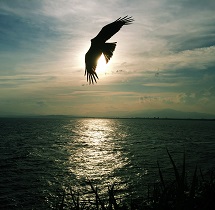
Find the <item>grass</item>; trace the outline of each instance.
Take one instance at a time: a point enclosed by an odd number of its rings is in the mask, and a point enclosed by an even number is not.
[[[72,209],[77,210],[89,210],[93,209],[100,210],[134,210],[138,209],[147,210],[207,210],[215,210],[215,175],[212,171],[204,174],[196,165],[192,177],[188,180],[186,171],[186,167],[185,152],[183,156],[182,168],[180,172],[179,169],[176,165],[169,151],[167,149],[167,153],[169,157],[174,175],[174,179],[169,181],[168,177],[164,177],[162,170],[158,162],[157,161],[159,182],[154,184],[148,187],[148,195],[146,196],[140,195],[139,198],[135,198],[128,201],[121,199],[117,199],[115,193],[117,192],[114,190],[115,184],[108,187],[107,194],[107,198],[102,198],[99,194],[98,188],[92,184],[92,183],[89,179],[86,183],[91,187],[91,192],[94,196],[94,200],[83,200],[79,194],[79,193],[74,191],[70,188],[69,190],[63,192],[58,200],[56,206],[56,210]]]

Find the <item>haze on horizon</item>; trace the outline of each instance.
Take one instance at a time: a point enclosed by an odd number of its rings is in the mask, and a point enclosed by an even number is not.
[[[149,110],[173,109],[179,111],[205,113],[215,115],[215,17],[214,13],[215,7],[215,0],[188,0],[180,1],[162,0],[152,1],[148,0],[138,1],[118,0],[105,2],[94,0],[81,2],[76,0],[41,0],[35,1],[13,0],[0,0],[0,115],[67,115],[90,116],[112,116],[121,117],[135,113],[143,113]],[[109,40],[116,41],[117,45],[113,56],[107,65],[97,71],[99,78],[98,83],[94,85],[88,85],[84,73],[85,68],[84,57],[90,46],[90,39],[96,36],[102,27],[118,18],[128,15],[135,19],[133,24],[124,27]]]

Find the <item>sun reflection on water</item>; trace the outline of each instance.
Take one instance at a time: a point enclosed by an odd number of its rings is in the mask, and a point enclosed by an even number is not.
[[[117,138],[119,139],[125,138],[126,134],[122,131],[118,132],[118,125],[116,125],[116,121],[109,119],[80,119],[72,129],[71,132],[73,133],[71,141],[69,147],[71,154],[69,159],[70,165],[69,171],[75,175],[77,179],[84,179],[88,178],[90,179],[103,181],[107,179],[107,178],[111,178],[118,182],[118,178],[113,175],[115,170],[122,168],[126,164],[128,160],[122,154],[122,150],[121,146],[116,142]]]

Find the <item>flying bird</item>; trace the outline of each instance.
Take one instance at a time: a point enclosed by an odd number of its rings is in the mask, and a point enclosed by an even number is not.
[[[103,54],[107,63],[113,55],[116,45],[117,42],[107,43],[105,42],[109,39],[120,30],[123,25],[127,25],[131,24],[134,20],[130,17],[126,16],[122,18],[121,17],[119,18],[113,22],[103,27],[96,37],[95,36],[92,40],[91,38],[91,44],[90,48],[86,54],[85,57],[85,65],[86,63],[85,71],[85,75],[87,75],[87,83],[89,80],[89,84],[96,82],[96,78],[97,80],[98,78],[96,71],[97,62],[101,55]]]

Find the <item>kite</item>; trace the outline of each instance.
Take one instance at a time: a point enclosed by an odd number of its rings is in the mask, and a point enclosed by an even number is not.
[[[88,51],[85,55],[85,65],[86,63],[85,71],[85,75],[87,75],[87,83],[89,80],[89,84],[94,84],[94,82],[97,82],[96,79],[99,79],[97,75],[96,70],[97,62],[101,55],[103,54],[105,58],[107,64],[110,59],[113,55],[116,45],[117,42],[107,43],[105,42],[109,39],[120,30],[123,25],[127,25],[131,24],[134,20],[131,17],[126,16],[122,18],[121,17],[119,18],[115,21],[103,27],[96,37],[94,37],[91,41],[91,45]]]

